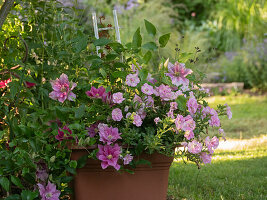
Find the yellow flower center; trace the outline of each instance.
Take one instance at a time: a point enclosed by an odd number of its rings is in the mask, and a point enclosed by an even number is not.
[[[106,157],[109,159],[109,160],[113,158],[111,154]]]

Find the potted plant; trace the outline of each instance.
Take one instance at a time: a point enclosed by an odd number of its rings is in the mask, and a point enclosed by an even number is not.
[[[167,59],[161,58],[154,50],[165,47],[171,34],[162,35],[155,42],[156,28],[150,22],[145,21],[147,32],[153,36],[153,40],[142,45],[142,38],[139,27],[135,33],[132,42],[124,46],[107,38],[103,38],[93,41],[94,46],[103,46],[101,58],[96,55],[90,55],[84,56],[84,66],[72,68],[68,65],[59,67],[58,71],[54,69],[53,74],[37,71],[37,78],[30,65],[26,65],[28,71],[21,68],[16,72],[20,76],[13,74],[10,80],[1,82],[1,152],[0,173],[1,195],[7,199],[68,199],[74,188],[73,199],[81,200],[86,199],[166,199],[169,167],[175,157],[184,157],[200,166],[201,163],[210,163],[213,152],[219,146],[219,138],[224,136],[219,117],[225,115],[231,118],[231,112],[228,105],[219,105],[216,110],[209,107],[205,99],[208,95],[207,91],[200,87],[199,83],[203,77],[201,73],[193,72],[189,67],[194,64],[195,60],[190,59],[186,53],[182,54],[172,63]],[[152,57],[158,61],[158,67],[154,67],[154,74],[147,67]],[[218,129],[218,133],[214,135],[208,135],[208,127]],[[25,81],[32,83],[28,85]],[[41,63],[45,61],[40,59]]]

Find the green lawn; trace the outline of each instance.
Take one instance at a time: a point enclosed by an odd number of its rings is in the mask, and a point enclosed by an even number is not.
[[[199,171],[193,163],[184,164],[181,160],[174,162],[170,170],[168,195],[169,199],[178,200],[255,200],[267,200],[267,97],[236,96],[237,97],[212,97],[207,100],[213,105],[227,102],[232,107],[233,119],[231,120],[226,119],[222,120],[228,140],[227,142],[221,142],[221,145],[214,155],[212,163],[207,165],[203,165]]]
[[[210,105],[214,107],[218,104],[224,104],[227,102],[232,109],[233,117],[230,121],[226,117],[221,120],[221,122],[224,128],[227,138],[246,139],[256,137],[267,134],[267,96],[256,96],[250,97],[247,95],[238,95],[240,96],[211,97],[207,99],[210,103]]]

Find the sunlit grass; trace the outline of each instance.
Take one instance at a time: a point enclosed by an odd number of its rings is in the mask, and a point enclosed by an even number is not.
[[[225,116],[221,121],[227,136],[227,138],[246,139],[256,137],[267,134],[267,96],[255,96],[251,97],[247,95],[240,95],[238,96],[229,96],[221,97],[219,96],[211,97],[207,99],[211,106],[214,107],[218,104],[223,104],[228,103],[232,109],[233,117],[230,121]]]
[[[216,150],[211,164],[203,165],[199,171],[194,163],[185,163],[180,159],[176,160],[173,164],[170,170],[168,195],[169,199],[178,200],[263,200],[267,199],[267,109],[267,96],[250,97],[246,95],[241,95],[237,96],[215,97],[207,98],[213,108],[217,103],[225,104],[226,102],[231,106],[233,114],[233,119],[229,120],[225,118],[221,121],[227,135],[227,142],[221,141],[218,149]]]

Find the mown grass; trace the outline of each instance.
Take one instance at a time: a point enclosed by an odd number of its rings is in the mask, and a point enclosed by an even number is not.
[[[228,103],[232,110],[233,118],[229,121],[225,116],[221,121],[226,134],[228,138],[243,139],[247,139],[260,136],[261,135],[267,135],[267,96],[255,96],[251,97],[247,95],[240,95],[238,96],[232,96],[218,97],[218,96],[207,98],[208,101],[212,107],[216,107],[217,104],[223,104]]]
[[[214,153],[212,164],[203,165],[199,171],[196,165],[192,163],[184,164],[182,160],[178,160],[174,162],[170,170],[168,195],[168,199],[179,200],[267,200],[267,97],[251,97],[242,95],[234,97],[212,97],[208,99],[212,106],[220,103],[224,104],[226,101],[232,108],[233,116],[233,120],[224,119],[222,120],[228,141],[220,143],[221,147]]]

